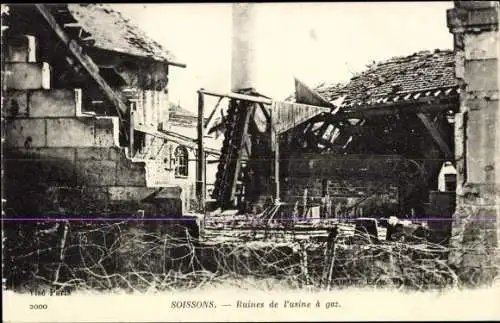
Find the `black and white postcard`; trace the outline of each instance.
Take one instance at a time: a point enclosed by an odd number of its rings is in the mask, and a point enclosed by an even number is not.
[[[170,322],[448,320],[500,320],[500,73],[499,1],[372,2],[140,3],[1,4],[2,84],[2,289],[3,322]]]

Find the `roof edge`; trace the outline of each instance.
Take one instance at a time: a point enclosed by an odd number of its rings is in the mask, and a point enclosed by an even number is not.
[[[142,55],[138,55],[123,51],[116,49],[112,50],[107,48],[103,48],[98,46],[84,45],[82,44],[81,46],[86,49],[93,50],[99,50],[112,53],[118,53],[122,55],[130,56],[135,57],[142,59],[155,61],[156,62],[162,62],[167,64],[168,65],[176,66],[177,67],[186,68],[187,66],[186,64],[178,62],[170,61],[161,58],[150,56]]]

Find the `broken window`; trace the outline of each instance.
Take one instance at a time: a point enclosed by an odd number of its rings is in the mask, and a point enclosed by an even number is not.
[[[179,176],[186,177],[188,176],[188,153],[187,149],[183,146],[178,146],[175,150],[174,154],[175,158],[175,176]]]

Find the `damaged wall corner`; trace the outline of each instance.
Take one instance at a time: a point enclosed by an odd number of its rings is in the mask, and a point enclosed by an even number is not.
[[[499,15],[499,3],[491,1],[455,1],[455,7],[447,12],[449,30],[454,34],[456,62],[456,77],[461,79],[462,89],[460,96],[460,112],[456,115],[455,136],[455,153],[457,173],[457,205],[452,228],[450,263],[457,268],[463,277],[479,276],[481,281],[489,281],[497,275],[500,262],[500,172],[500,104],[498,99],[499,77],[499,51],[500,46],[498,25]]]

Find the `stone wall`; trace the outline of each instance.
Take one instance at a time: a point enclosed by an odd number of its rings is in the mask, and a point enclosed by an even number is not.
[[[132,159],[127,148],[119,147],[119,121],[117,117],[82,114],[82,89],[51,89],[51,67],[45,62],[33,62],[36,41],[29,37],[19,37],[22,41],[17,43],[4,59],[5,63],[2,72],[3,100],[2,104],[4,145],[4,191],[3,196],[6,200],[6,214],[21,216],[44,216],[52,214],[80,216],[112,214],[131,215],[142,209],[147,214],[165,214],[179,217],[183,211],[181,205],[170,200],[181,200],[181,190],[176,190],[176,183],[169,183],[171,170],[163,168],[162,172],[150,167],[149,159]],[[151,194],[163,190],[168,198],[162,202],[151,202]],[[151,174],[163,178],[155,185],[151,185]],[[153,152],[155,147],[145,147]]]
[[[456,58],[456,75],[461,84],[460,111],[456,115],[455,137],[457,176],[457,209],[454,216],[451,244],[454,249],[450,256],[450,262],[462,270],[468,277],[473,272],[485,274],[481,277],[488,277],[495,273],[495,267],[500,263],[498,255],[500,223],[500,174],[498,170],[500,158],[500,107],[498,94],[499,86],[499,56],[500,40],[498,27],[499,13],[499,1],[456,1],[454,9],[447,10],[448,26],[454,35],[454,47]]]

